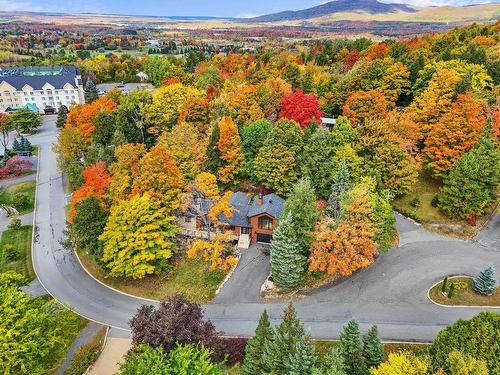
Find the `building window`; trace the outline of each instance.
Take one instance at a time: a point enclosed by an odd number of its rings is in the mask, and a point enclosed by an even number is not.
[[[270,217],[264,216],[262,216],[258,218],[258,228],[261,229],[268,230],[272,230],[273,228],[273,221]]]
[[[250,230],[250,228],[246,227],[242,227],[241,230],[241,234],[249,234]]]

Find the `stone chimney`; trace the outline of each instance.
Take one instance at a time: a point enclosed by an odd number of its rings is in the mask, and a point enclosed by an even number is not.
[[[258,200],[257,202],[260,207],[263,203],[263,195],[264,194],[260,193],[258,195]]]

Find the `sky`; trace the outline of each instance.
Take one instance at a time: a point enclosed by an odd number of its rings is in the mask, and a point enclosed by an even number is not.
[[[323,0],[254,0],[250,1],[230,0],[118,0],[0,0],[0,11],[24,11],[74,13],[98,13],[140,15],[175,16],[209,16],[232,17],[249,17],[277,12],[285,10],[297,10],[311,7],[327,2]],[[405,3],[417,6],[442,5],[468,5],[489,2],[500,3],[500,0],[381,0],[385,2]]]

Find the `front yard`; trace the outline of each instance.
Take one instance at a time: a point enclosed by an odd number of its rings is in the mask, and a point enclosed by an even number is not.
[[[10,186],[0,191],[0,204],[8,206],[12,206],[18,210],[20,214],[25,214],[33,211],[34,207],[36,181],[29,181],[19,184]]]
[[[172,266],[171,269],[160,275],[149,276],[143,279],[118,278],[107,275],[93,259],[88,255],[78,251],[78,255],[85,268],[96,278],[111,287],[135,296],[151,299],[162,299],[166,297],[177,293],[182,295],[194,302],[199,303],[205,303],[211,301],[214,297],[217,289],[224,279],[227,273],[220,270],[211,271],[207,262],[200,259],[188,259],[185,255],[179,256]]]
[[[18,229],[7,229],[2,233],[0,243],[0,272],[13,271],[23,275],[28,279],[31,280],[35,278],[31,260],[31,248],[32,226],[22,226]]]

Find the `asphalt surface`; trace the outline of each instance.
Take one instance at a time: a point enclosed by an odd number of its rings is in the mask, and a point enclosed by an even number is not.
[[[444,308],[433,304],[426,297],[428,288],[448,274],[475,274],[491,263],[500,269],[500,252],[496,245],[500,239],[500,232],[494,228],[480,233],[481,243],[474,241],[467,242],[449,239],[427,231],[397,216],[397,226],[402,240],[399,247],[381,255],[374,265],[335,285],[317,292],[295,302],[298,314],[307,329],[317,338],[337,338],[342,327],[350,318],[356,318],[360,323],[362,329],[368,329],[369,324],[377,323],[382,339],[398,341],[432,341],[440,330],[460,318],[470,318],[481,310],[476,308]],[[51,145],[55,142],[57,133],[53,119],[45,118],[40,134],[30,139],[35,144],[41,144],[35,224],[36,228],[33,249],[33,264],[41,283],[55,298],[85,317],[124,330],[129,329],[128,322],[139,306],[149,302],[119,293],[95,281],[82,268],[71,251],[64,250],[59,243],[65,226],[65,199],[62,180]],[[205,306],[205,316],[214,322],[219,329],[230,335],[252,335],[263,309],[267,309],[273,323],[277,323],[286,302],[264,303],[254,298],[257,283],[249,282],[249,274],[239,275],[238,268],[233,275],[234,280],[227,283],[214,303]],[[492,223],[499,221],[497,216]]]

